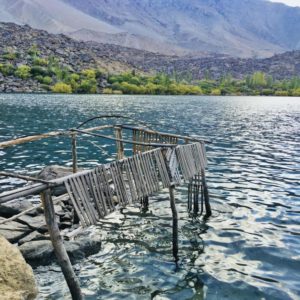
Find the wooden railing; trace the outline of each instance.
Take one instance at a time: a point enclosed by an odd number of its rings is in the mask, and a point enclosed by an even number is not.
[[[0,149],[15,146],[48,138],[63,136],[69,136],[71,140],[72,156],[72,170],[76,175],[85,176],[85,174],[89,174],[90,170],[78,172],[77,135],[86,135],[111,140],[116,142],[117,161],[121,162],[125,157],[124,144],[132,144],[132,155],[149,151],[155,148],[160,148],[164,149],[173,148],[180,144],[184,144],[197,142],[204,143],[209,142],[195,137],[185,136],[151,130],[144,127],[137,127],[126,125],[104,125],[85,129],[78,128],[65,131],[55,131],[38,135],[34,135],[15,139],[10,141],[0,142]],[[69,178],[73,178],[74,174],[65,177],[47,181],[31,178],[30,176],[0,172],[0,176],[5,176],[18,177],[30,181],[37,181],[33,184],[12,190],[0,193],[0,204],[19,198],[37,194],[41,194],[41,198],[44,209],[46,221],[54,249],[70,290],[73,299],[83,299],[78,280],[71,265],[70,261],[63,244],[63,240],[60,234],[58,226],[56,222],[54,207],[51,192],[53,188],[64,185]],[[175,187],[175,183],[170,183],[169,187],[170,201],[173,223],[173,253],[176,263],[178,259],[178,219],[174,193]],[[211,214],[207,187],[205,179],[205,174],[204,169],[201,169],[201,177],[204,193],[207,217]],[[114,136],[105,135],[98,132],[105,129],[114,129]],[[124,131],[129,131],[132,139],[123,139]]]

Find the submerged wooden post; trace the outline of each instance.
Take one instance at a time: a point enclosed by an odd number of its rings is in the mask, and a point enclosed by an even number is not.
[[[142,210],[144,213],[148,211],[149,207],[149,196],[146,196],[142,198],[141,201],[141,206]]]
[[[58,225],[56,221],[56,217],[50,189],[48,189],[43,192],[42,197],[44,208],[45,217],[48,229],[54,250],[55,253],[67,283],[72,296],[72,300],[82,300],[83,296],[81,292],[79,281],[76,276],[71,264],[69,257],[64,246],[62,237],[61,237]]]
[[[169,187],[170,200],[170,204],[172,212],[172,220],[173,222],[172,227],[173,233],[172,231],[172,236],[173,254],[174,258],[176,263],[177,263],[179,259],[178,256],[178,216],[176,207],[175,194],[174,196],[175,186],[173,185]]]
[[[76,173],[78,168],[77,165],[77,146],[76,133],[72,133],[71,135],[72,143],[72,161],[73,173]]]
[[[208,188],[207,186],[205,174],[205,170],[203,169],[201,170],[202,184],[203,188],[204,200],[206,212],[206,217],[208,217],[212,215],[211,206],[210,207],[209,196]]]
[[[116,142],[117,152],[117,159],[120,160],[124,158],[124,145],[122,141],[118,141]],[[120,127],[115,127],[115,134],[116,138],[122,140],[122,128]]]

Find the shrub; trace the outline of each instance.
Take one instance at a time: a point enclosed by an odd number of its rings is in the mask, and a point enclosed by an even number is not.
[[[50,73],[46,68],[39,66],[33,66],[31,69],[31,73],[34,77],[40,75],[44,77],[45,76],[49,76],[50,74]]]
[[[194,95],[202,95],[203,93],[202,89],[200,87],[196,86],[189,86],[189,94]]]
[[[103,94],[113,94],[113,90],[110,88],[104,88],[103,90]]]
[[[82,70],[82,72],[81,72],[83,76],[89,79],[94,79],[96,78],[96,74],[95,70],[91,69],[84,69],[86,70]]]
[[[16,76],[22,79],[26,79],[30,77],[30,73],[31,69],[29,66],[25,65],[21,65],[16,69],[15,74]]]
[[[276,96],[289,96],[289,95],[288,91],[284,91],[281,90],[277,91],[273,94]]]
[[[4,64],[0,64],[0,71],[4,76],[8,76],[13,74],[15,69],[14,68],[12,64],[8,63]]]
[[[30,56],[35,57],[39,55],[39,53],[37,45],[34,44],[29,48],[28,53]]]
[[[270,96],[268,95],[273,95],[274,93],[275,92],[271,89],[264,89],[261,91],[261,95]]]
[[[221,90],[217,88],[216,88],[211,91],[211,95],[217,96],[221,95]]]
[[[129,82],[122,82],[120,85],[120,89],[123,93],[128,94],[142,94],[142,91],[141,90],[137,85],[128,83]]]
[[[9,52],[4,54],[3,53],[2,58],[5,60],[13,60],[17,58],[19,56],[18,53],[13,52]]]
[[[46,59],[42,58],[35,58],[33,62],[33,65],[38,66],[46,66],[48,65],[48,61]]]
[[[52,92],[57,93],[72,93],[72,88],[71,86],[67,84],[62,82],[59,82],[57,83],[53,86],[51,88]]]
[[[96,72],[96,76],[97,80],[99,78],[101,78],[105,75],[106,71],[103,69],[96,69],[95,74]]]
[[[42,83],[46,85],[48,85],[52,84],[53,81],[51,77],[47,76],[46,76],[42,78]]]
[[[51,87],[50,86],[45,84],[41,84],[40,86],[43,90],[47,91],[51,91]]]
[[[292,92],[292,95],[294,96],[298,96],[296,97],[300,96],[300,88],[296,88],[298,89],[294,89]]]
[[[120,90],[115,90],[114,89],[113,94],[119,95],[122,95],[124,93]]]
[[[34,79],[41,83],[43,82],[43,76],[39,75],[38,75],[34,77]]]

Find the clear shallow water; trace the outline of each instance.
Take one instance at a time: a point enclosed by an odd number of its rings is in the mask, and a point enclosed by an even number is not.
[[[179,131],[190,134],[197,134],[210,138],[214,143],[207,148],[209,163],[208,180],[214,212],[210,220],[190,219],[186,211],[186,190],[184,186],[177,190],[178,207],[180,218],[180,266],[176,269],[171,257],[171,219],[167,193],[163,192],[151,198],[149,213],[144,214],[137,208],[130,208],[105,220],[101,226],[91,229],[101,234],[104,243],[101,252],[79,263],[76,268],[87,299],[190,299],[300,299],[300,98],[240,97],[166,97],[17,95],[0,95],[0,140],[52,130],[69,128],[94,115],[106,113],[122,113],[151,122],[176,127]],[[58,139],[54,138],[0,151],[0,170],[29,171],[33,172],[50,163],[70,164],[70,142],[68,138]],[[49,268],[38,268],[35,272],[40,288],[40,299],[67,299],[67,288],[57,266],[53,265]],[[103,150],[112,154],[113,144],[103,140],[104,148],[99,149],[99,141],[87,142],[87,138],[80,138],[79,157],[84,168],[110,159]],[[2,190],[18,185],[18,181],[11,181],[0,179]]]

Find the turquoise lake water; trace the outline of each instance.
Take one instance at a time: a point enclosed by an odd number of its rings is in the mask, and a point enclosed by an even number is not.
[[[189,218],[187,211],[187,192],[185,186],[179,187],[176,194],[179,213],[180,262],[178,270],[173,264],[171,250],[171,217],[167,191],[151,197],[149,213],[144,214],[137,208],[129,208],[110,217],[94,230],[103,237],[103,247],[99,253],[81,261],[75,267],[87,299],[279,299],[300,299],[300,98],[246,97],[99,96],[23,95],[0,95],[0,141],[32,134],[74,127],[84,120],[96,115],[107,114],[123,114],[152,123],[161,124],[154,127],[166,131],[200,135],[212,141],[207,150],[209,165],[207,176],[214,216],[205,221],[201,218]],[[53,138],[15,147],[0,150],[0,170],[34,173],[46,165],[52,164],[71,165],[70,139],[66,138]],[[39,299],[69,299],[67,287],[56,265],[34,269],[40,291]],[[103,140],[80,137],[78,143],[79,166],[88,167],[112,160],[114,143]],[[20,185],[19,181],[0,178],[0,191]],[[91,126],[102,123],[94,122]]]

